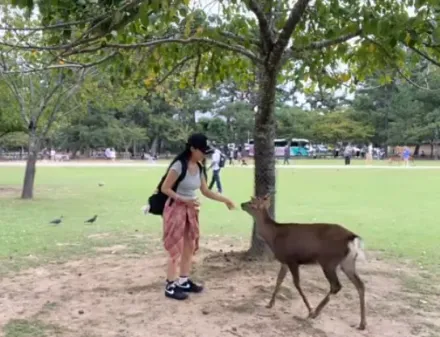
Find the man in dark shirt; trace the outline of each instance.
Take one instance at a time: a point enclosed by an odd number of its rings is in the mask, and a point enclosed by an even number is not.
[[[287,144],[284,149],[284,160],[283,164],[285,164],[289,165],[290,153],[290,146],[291,145]]]

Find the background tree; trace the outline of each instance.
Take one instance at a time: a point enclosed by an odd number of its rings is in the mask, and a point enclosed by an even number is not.
[[[288,0],[267,3],[256,0],[219,2],[219,13],[209,15],[200,8],[192,8],[186,1],[111,1],[100,0],[84,4],[76,2],[55,6],[51,0],[37,2],[43,19],[42,37],[39,43],[23,43],[4,41],[0,45],[17,49],[37,50],[54,53],[68,66],[81,64],[85,67],[112,59],[121,62],[122,50],[145,48],[154,56],[148,59],[153,74],[159,72],[161,67],[172,68],[182,60],[189,57],[194,60],[195,78],[200,83],[216,83],[230,77],[245,88],[250,82],[255,90],[249,102],[258,107],[255,117],[254,137],[255,147],[255,194],[260,195],[275,192],[275,167],[273,141],[275,134],[275,100],[277,84],[290,80],[299,88],[309,83],[312,88],[318,84],[325,89],[350,81],[355,75],[360,82],[379,69],[387,67],[405,68],[403,60],[405,50],[410,49],[418,56],[435,62],[439,55],[435,24],[438,20],[438,12],[432,10],[433,1],[411,1],[378,0],[374,3],[349,0],[298,0],[292,5]],[[254,231],[250,253],[261,255],[267,252],[265,245]],[[11,0],[12,4],[31,9],[35,2],[27,0]],[[340,62],[346,63],[346,68],[335,74],[329,72],[329,68],[336,69]],[[182,80],[182,86],[192,82],[185,76]],[[409,14],[409,6],[415,6],[415,14]],[[60,43],[61,38],[67,39],[69,43]],[[274,212],[273,205],[269,212]],[[404,76],[404,71],[398,70]]]
[[[275,114],[276,120],[276,131],[277,137],[289,139],[294,138],[304,138],[314,140],[313,126],[316,121],[320,117],[317,111],[304,110],[298,107],[282,106],[276,110]]]
[[[419,64],[412,69],[408,78],[410,82],[403,80],[395,79],[390,83],[381,82],[382,75],[378,74],[370,78],[357,90],[353,105],[353,118],[362,123],[371,124],[375,130],[372,141],[376,144],[384,147],[407,144],[416,146],[415,152],[417,156],[419,147],[423,143],[431,143],[431,154],[434,155],[434,145],[437,141],[438,125],[438,93],[440,89],[439,70],[432,66],[423,66]]]
[[[22,74],[4,74],[7,69],[5,63],[3,66],[4,71],[1,75],[2,82],[8,87],[10,95],[15,99],[15,104],[10,107],[19,112],[22,129],[27,129],[28,139],[28,155],[21,198],[26,199],[33,199],[34,182],[36,171],[36,163],[41,146],[41,141],[46,138],[54,124],[60,116],[69,114],[77,110],[79,106],[73,99],[84,78],[85,72],[84,70],[69,76],[64,70],[48,70],[43,72]]]
[[[351,116],[349,111],[339,111],[330,113],[324,114],[317,119],[312,128],[314,136],[313,139],[323,142],[333,144],[340,142],[353,142],[364,143],[373,137],[374,128],[367,124],[355,121]]]

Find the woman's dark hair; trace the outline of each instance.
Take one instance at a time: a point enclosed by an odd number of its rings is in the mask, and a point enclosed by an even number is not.
[[[185,149],[174,158],[171,162],[170,167],[176,162],[179,161],[189,161],[191,154],[191,147],[189,144],[185,144]],[[206,163],[206,158],[204,158],[201,164],[202,170],[202,172],[205,178],[205,180],[207,180]]]
[[[202,161],[202,172],[204,176],[206,181],[208,180],[207,176],[207,172],[206,165],[207,167],[206,159],[205,157]]]
[[[191,148],[188,143],[187,145],[186,143],[185,148],[185,149],[175,157],[172,161],[171,165],[175,163],[176,161],[180,161],[184,160],[188,161],[191,155]]]

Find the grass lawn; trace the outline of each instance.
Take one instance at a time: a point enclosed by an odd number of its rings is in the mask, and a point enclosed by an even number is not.
[[[366,337],[365,333],[351,328],[358,320],[358,296],[354,287],[341,277],[344,288],[316,320],[307,320],[305,308],[290,280],[284,281],[274,309],[265,308],[273,290],[279,266],[275,262],[245,261],[228,252],[231,246],[240,250],[250,240],[251,218],[240,210],[229,212],[224,205],[202,199],[201,226],[203,248],[197,258],[191,275],[206,284],[207,290],[181,305],[163,298],[164,268],[165,259],[160,238],[161,222],[159,217],[142,215],[140,208],[155,187],[165,167],[132,167],[38,167],[34,201],[23,201],[19,199],[24,167],[0,167],[0,279],[2,311],[0,318],[0,333],[7,337],[81,337],[208,336],[263,336],[268,337],[291,336],[294,330],[297,336]],[[376,253],[371,254],[368,263],[359,265],[360,276],[366,284],[368,332],[369,337],[436,337],[440,336],[438,275],[431,271],[440,272],[438,242],[440,230],[437,224],[438,199],[436,195],[440,189],[440,175],[437,169],[374,169],[350,170],[321,167],[317,169],[278,169],[277,219],[283,221],[314,222],[331,222],[343,224],[364,238],[367,251],[383,251],[385,259]],[[222,174],[225,191],[238,205],[252,194],[253,170],[227,167]],[[328,284],[318,267],[301,268],[301,285],[314,307],[328,291]],[[49,221],[62,215],[65,219],[60,226],[50,226]],[[94,225],[85,225],[84,221],[97,213],[99,218]]]
[[[23,201],[18,198],[24,170],[20,167],[0,167],[0,252],[1,262],[14,261],[13,265],[17,266],[18,261],[33,261],[26,257],[35,256],[41,259],[63,259],[75,254],[83,254],[91,252],[96,242],[89,240],[90,235],[101,233],[112,233],[112,239],[100,244],[113,245],[130,241],[128,237],[136,231],[158,236],[161,230],[160,218],[155,216],[144,216],[139,209],[154,188],[165,168],[82,168],[40,167],[37,172],[35,201]],[[310,170],[283,169],[278,171],[277,202],[277,220],[282,221],[312,222],[314,221],[340,223],[364,237],[366,250],[380,250],[389,255],[413,259],[422,264],[433,268],[440,258],[438,243],[440,228],[438,224],[438,199],[436,195],[440,189],[440,174],[435,170],[344,170],[332,169]],[[203,207],[201,217],[202,236],[223,236],[248,240],[251,230],[250,217],[240,210],[230,212],[221,204],[202,199]],[[221,173],[226,194],[238,204],[246,200],[252,193],[253,170],[227,168]],[[59,226],[51,226],[47,222],[63,214],[64,222]],[[98,221],[93,225],[85,225],[84,221],[98,213]],[[100,182],[105,183],[103,187],[97,186]],[[150,249],[160,247],[160,243]],[[5,267],[9,263],[0,263]]]

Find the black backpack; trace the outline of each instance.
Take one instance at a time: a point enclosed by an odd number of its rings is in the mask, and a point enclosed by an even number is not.
[[[169,197],[165,194],[161,192],[161,188],[170,168],[178,160],[174,160],[170,165],[167,170],[165,175],[161,179],[154,194],[153,194],[148,198],[148,202],[149,208],[148,212],[155,215],[163,215],[165,204]],[[187,172],[188,162],[185,160],[180,160],[182,165],[182,171],[172,188],[175,193],[180,182],[185,178]],[[199,169],[201,175],[203,171],[203,168],[201,164],[197,162]]]
[[[222,153],[220,156],[219,167],[221,168],[225,167],[226,159],[226,155],[225,157]]]

